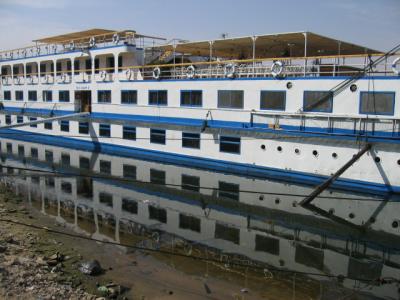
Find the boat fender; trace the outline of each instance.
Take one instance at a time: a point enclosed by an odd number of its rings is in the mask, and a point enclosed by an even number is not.
[[[400,75],[400,69],[399,71],[396,67],[398,63],[399,65],[400,60],[400,57],[399,57],[395,59],[392,64],[392,70],[396,75]]]
[[[230,63],[230,64],[225,65],[224,69],[224,73],[225,77],[230,78],[234,78],[235,76],[236,71],[236,67],[235,65]]]
[[[113,45],[114,44],[118,44],[120,40],[120,36],[116,33],[115,33],[112,38]]]
[[[104,70],[100,72],[100,77],[102,81],[105,81],[106,80],[106,76],[107,74],[105,70]]]
[[[283,69],[283,63],[281,61],[277,61],[273,63],[271,67],[271,73],[273,77],[277,77],[278,76],[282,73]]]
[[[96,45],[96,41],[95,37],[91,37],[89,41],[89,45],[90,47],[94,47]]]
[[[195,75],[196,71],[194,66],[192,65],[191,65],[187,68],[187,72],[186,74],[187,78],[191,79],[195,77]]]
[[[127,80],[131,80],[132,76],[133,73],[131,69],[127,69],[125,72]]]
[[[153,69],[152,73],[152,77],[157,80],[161,78],[160,77],[161,71],[159,67],[157,67]]]
[[[75,44],[72,40],[69,45],[70,50],[73,50],[71,51],[75,50]]]

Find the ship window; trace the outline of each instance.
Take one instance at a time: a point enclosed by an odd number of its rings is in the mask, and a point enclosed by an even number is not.
[[[123,177],[125,178],[132,179],[136,180],[136,166],[131,165],[123,164]]]
[[[201,223],[200,219],[195,217],[182,214],[179,214],[179,228],[184,229],[190,230],[196,232],[200,232],[201,227]]]
[[[269,253],[275,255],[279,255],[280,249],[279,239],[269,237],[260,235],[257,234],[255,240],[255,251],[260,251]]]
[[[6,124],[11,124],[11,115],[7,115],[6,114],[5,119]]]
[[[37,91],[28,91],[28,101],[37,101]]]
[[[12,151],[13,145],[10,143],[8,143],[6,144],[7,152],[8,153],[12,154],[13,149]]]
[[[15,91],[15,95],[16,101],[23,101],[23,91]]]
[[[82,134],[89,134],[89,123],[87,122],[79,122],[79,133]]]
[[[32,122],[37,120],[37,118],[35,117],[30,117],[29,120],[30,121]],[[35,128],[37,128],[37,124],[30,124],[30,127]]]
[[[4,100],[11,100],[11,91],[4,91]]]
[[[110,131],[111,133],[111,128],[110,124],[99,124],[99,135],[102,137],[109,137],[111,136]]]
[[[165,130],[155,129],[151,129],[150,132],[150,141],[151,143],[160,144],[164,144],[165,146],[166,140],[166,132]]]
[[[123,139],[134,140],[136,140],[136,127],[130,126],[123,126]]]
[[[76,182],[77,188],[76,186],[77,195],[90,199],[93,197],[93,179],[89,177],[78,177]]]
[[[70,95],[69,91],[59,91],[59,102],[69,102],[70,100]]]
[[[135,90],[122,90],[121,93],[121,104],[137,104],[137,91]]]
[[[182,182],[181,187],[182,189],[187,190],[198,192],[199,192],[200,188],[200,178],[196,176],[193,176],[182,174],[181,178]]]
[[[227,226],[216,222],[215,227],[215,235],[214,235],[216,239],[220,239],[224,240],[229,241],[236,244],[240,244],[240,233],[239,229],[230,227]]]
[[[46,65],[45,63],[41,63],[40,66],[40,70],[41,76],[45,76],[46,74],[45,75],[46,71]]]
[[[45,182],[46,186],[54,188],[55,186],[55,182],[54,177],[45,177]]]
[[[57,74],[60,74],[62,70],[62,62],[56,62],[56,68]]]
[[[165,184],[166,179],[166,175],[165,171],[153,169],[150,169],[150,182],[156,184]]]
[[[100,160],[100,173],[111,175],[111,163],[110,161]]]
[[[89,57],[89,59],[86,59],[85,62],[85,70],[86,74],[91,74],[92,72],[92,61]],[[97,61],[99,60],[97,59],[96,59]],[[98,71],[97,72],[98,74]]]
[[[53,158],[54,160],[53,153],[53,152],[49,150],[45,150],[45,161],[49,163],[53,163]]]
[[[31,75],[32,71],[32,66],[30,65],[26,65],[26,73],[27,77],[29,75]]]
[[[138,212],[138,203],[134,200],[126,198],[123,198],[122,201],[122,210],[133,214],[137,214]]]
[[[219,90],[218,93],[218,108],[227,108],[242,109],[244,106],[244,92],[240,90]]]
[[[23,116],[17,116],[17,123],[23,123]]]
[[[168,105],[168,94],[166,90],[151,90],[153,91],[149,91],[149,105]]]
[[[285,110],[286,102],[286,92],[284,91],[261,91],[260,102],[260,109],[263,110]]]
[[[100,192],[99,195],[99,202],[107,206],[112,207],[113,207],[113,196],[111,194],[104,192]]]
[[[95,58],[94,63],[95,73],[98,74],[99,72],[100,61],[99,58]],[[91,62],[89,58],[90,64],[91,66]],[[88,61],[86,61],[86,64],[88,64]]]
[[[114,56],[110,56],[112,57],[107,57],[106,60],[106,68],[107,68],[106,72],[108,73],[112,73],[114,72],[115,62]]]
[[[38,158],[38,149],[36,148],[31,148],[30,154],[31,158],[36,159]]]
[[[156,220],[162,223],[167,223],[167,214],[165,209],[159,208],[149,205],[148,207],[149,215],[149,219],[154,220]]]
[[[18,156],[23,157],[24,157],[25,154],[25,150],[23,145],[18,145]]]
[[[70,155],[66,153],[62,153],[61,156],[61,165],[65,167],[71,166],[70,165]]]
[[[60,130],[64,132],[69,132],[69,121],[63,120],[60,123]]]
[[[46,102],[52,102],[53,98],[52,100],[52,91],[43,91],[42,96],[43,94],[43,101]]]
[[[99,89],[98,94],[98,103],[111,103],[111,92],[110,90],[106,90],[100,91]]]
[[[394,115],[395,93],[393,92],[360,92],[360,114],[388,115]]]
[[[89,170],[90,168],[90,162],[89,158],[81,156],[79,159],[79,166],[82,170],[83,169]]]
[[[239,199],[239,184],[236,184],[219,181],[218,196],[224,198],[226,198],[238,201]]]
[[[304,91],[303,108],[304,111],[309,112],[326,112],[328,113],[332,112],[333,106],[333,93],[328,91]]]
[[[71,183],[62,181],[61,184],[61,190],[65,193],[71,194],[72,192],[72,187]]]
[[[238,137],[220,136],[220,152],[224,152],[231,153],[240,154],[241,143],[241,139]]]
[[[78,60],[74,60],[74,73],[75,75],[79,74],[80,68],[80,61]]]
[[[52,122],[45,122],[44,124],[44,128],[48,130],[52,130]]]
[[[193,90],[189,91],[181,91],[181,106],[192,106],[201,107],[202,105],[202,91],[200,90]]]
[[[187,133],[183,132],[182,135],[182,147],[189,148],[200,149],[200,134],[198,133]]]

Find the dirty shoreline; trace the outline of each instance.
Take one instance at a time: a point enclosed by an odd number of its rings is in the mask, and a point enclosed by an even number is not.
[[[0,221],[0,298],[5,299],[174,299],[244,299],[292,299],[291,281],[281,280],[268,280],[251,277],[243,278],[238,271],[232,272],[233,276],[225,276],[218,266],[207,266],[207,274],[205,275],[205,263],[201,264],[187,258],[173,258],[163,255],[150,255],[142,251],[127,250],[126,248],[52,233],[47,230],[36,229]],[[31,207],[19,197],[15,196],[10,188],[1,183],[0,188],[0,218],[34,225],[65,232],[78,234],[63,224],[58,223]],[[296,299],[312,299],[317,297],[315,283],[307,280],[296,292]],[[94,259],[99,262],[103,271],[97,276],[84,275],[79,269],[82,263]]]

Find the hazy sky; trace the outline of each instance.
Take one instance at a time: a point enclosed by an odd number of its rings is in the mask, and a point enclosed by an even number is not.
[[[227,33],[229,37],[267,33],[274,33],[307,30],[380,50],[387,50],[400,42],[400,0],[258,0],[89,0],[0,0],[0,46],[1,50],[30,45],[32,39],[91,28],[120,29],[133,29],[141,33],[173,38],[179,38],[191,40],[199,40],[219,38],[222,33]]]

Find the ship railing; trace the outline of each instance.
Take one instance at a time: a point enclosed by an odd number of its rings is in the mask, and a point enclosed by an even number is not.
[[[278,112],[258,112],[252,111],[250,114],[250,126],[254,128],[267,128],[277,130],[286,130],[298,132],[309,132],[320,133],[339,134],[362,135],[378,135],[388,137],[393,137],[400,138],[400,119],[394,117],[369,115],[363,116],[341,115],[328,115],[313,113],[300,113]]]

